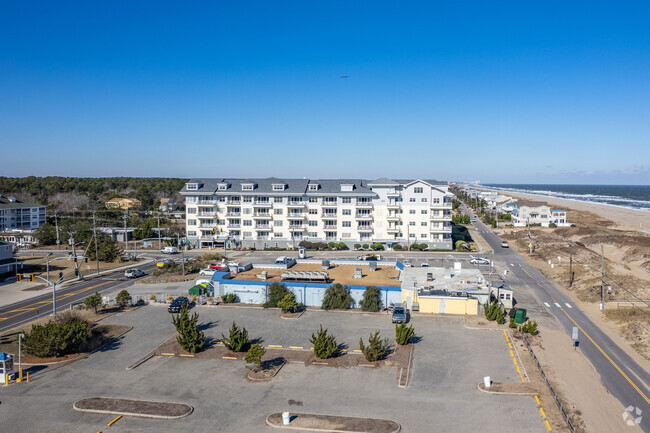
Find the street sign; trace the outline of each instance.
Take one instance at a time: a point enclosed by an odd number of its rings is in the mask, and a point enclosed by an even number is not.
[[[147,247],[151,247],[153,244],[153,243],[149,241],[150,242],[143,242],[143,246]]]
[[[572,332],[572,339],[574,340],[578,340],[578,327],[573,327]]]

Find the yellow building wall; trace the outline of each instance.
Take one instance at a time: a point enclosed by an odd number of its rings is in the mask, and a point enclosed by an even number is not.
[[[466,315],[478,315],[478,300],[471,298],[460,298],[456,299],[452,298],[445,298],[445,312],[442,314]],[[419,297],[412,292],[403,290],[401,296],[402,303],[406,303],[408,297],[410,296],[413,300],[419,304],[419,313],[440,314],[440,300],[444,298]]]

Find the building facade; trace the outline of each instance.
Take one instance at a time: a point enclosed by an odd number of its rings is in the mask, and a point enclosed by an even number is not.
[[[511,215],[511,221],[513,226],[518,227],[526,226],[528,224],[539,224],[544,227],[548,227],[552,223],[559,227],[566,227],[571,225],[566,218],[566,211],[558,209],[552,209],[548,204],[541,202],[528,202],[518,201],[513,203],[514,208]]]
[[[430,249],[452,249],[451,232],[451,196],[446,183],[426,180],[392,180],[384,178],[372,181],[354,179],[322,180],[268,178],[264,179],[191,179],[180,192],[185,198],[187,239],[193,246],[215,246],[224,242],[234,242],[238,245],[257,248],[280,247],[297,247],[301,241],[320,242],[342,242],[351,248],[356,244],[379,242],[390,248],[396,244],[427,244]]]
[[[14,230],[24,230],[29,231],[37,229],[46,222],[46,206],[24,203],[18,200],[14,197],[5,197],[0,195],[0,232],[6,232]]]

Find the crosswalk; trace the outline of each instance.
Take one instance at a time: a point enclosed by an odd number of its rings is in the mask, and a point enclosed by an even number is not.
[[[553,302],[553,305],[558,308],[563,308],[563,307],[560,303],[556,302]],[[546,306],[545,307],[549,308],[553,307],[548,302],[544,302],[542,303]],[[574,308],[568,303],[563,304],[568,308],[570,309]]]

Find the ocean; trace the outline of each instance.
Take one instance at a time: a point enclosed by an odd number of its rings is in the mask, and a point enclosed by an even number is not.
[[[605,204],[650,212],[650,185],[570,185],[536,184],[481,184],[476,186],[482,187],[498,189],[505,192],[535,194],[573,200]]]

